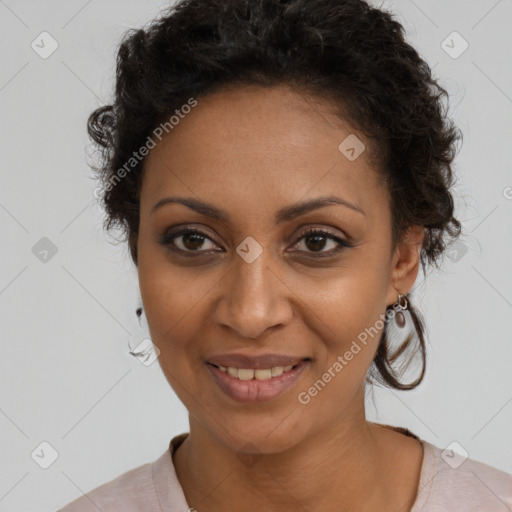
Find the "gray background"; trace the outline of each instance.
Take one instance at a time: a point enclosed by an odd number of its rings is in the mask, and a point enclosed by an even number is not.
[[[124,245],[116,245],[102,232],[102,215],[92,197],[96,184],[86,163],[86,117],[95,107],[108,101],[112,92],[115,50],[122,33],[155,17],[166,4],[161,1],[0,1],[0,67],[1,150],[0,223],[2,230],[0,285],[1,345],[0,372],[0,511],[51,511],[135,466],[154,460],[165,451],[171,437],[189,429],[185,410],[168,385],[157,363],[146,367],[127,353],[145,335],[136,323],[137,277]],[[442,449],[455,441],[473,458],[512,473],[512,391],[510,322],[512,318],[511,228],[512,214],[511,131],[512,119],[511,0],[401,1],[375,3],[395,12],[407,30],[408,39],[431,65],[450,95],[450,113],[465,137],[456,161],[456,206],[466,234],[451,251],[442,270],[418,279],[413,297],[428,323],[428,370],[424,383],[411,393],[377,389],[368,405],[369,420],[405,426]],[[59,43],[56,51],[44,60],[30,45],[45,30]],[[46,440],[59,456],[46,470],[32,456]],[[456,30],[470,45],[457,59],[445,52],[446,43],[458,52],[461,41],[448,36]],[[44,256],[43,249],[54,246],[57,253]]]

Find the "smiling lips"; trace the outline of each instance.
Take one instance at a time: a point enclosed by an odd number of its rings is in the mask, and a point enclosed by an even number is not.
[[[245,402],[258,402],[271,399],[276,397],[293,385],[308,365],[309,358],[276,354],[266,354],[259,356],[249,356],[241,354],[226,354],[211,357],[205,362],[219,388],[234,400]]]
[[[233,377],[243,380],[267,380],[281,375],[297,366],[304,358],[299,358],[295,356],[291,356],[278,354],[265,354],[257,357],[240,354],[226,354],[210,357],[207,362],[214,365],[218,368]]]
[[[273,367],[269,369],[252,369],[229,367],[221,366],[217,367],[222,371],[232,376],[241,380],[267,380],[281,375],[285,372],[291,370],[294,366],[290,365],[285,367],[279,366]]]
[[[278,354],[265,354],[258,356],[250,356],[242,354],[225,354],[209,357],[206,361],[218,367],[222,366],[227,367],[258,369],[270,369],[274,367],[281,367],[294,366],[298,364],[302,361],[309,358],[305,358],[298,356],[294,356]]]

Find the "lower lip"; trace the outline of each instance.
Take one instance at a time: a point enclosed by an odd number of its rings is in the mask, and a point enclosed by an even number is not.
[[[247,380],[242,380],[232,376],[209,363],[206,364],[214,380],[221,390],[227,395],[238,402],[251,403],[264,402],[278,397],[297,382],[304,371],[309,365],[309,361],[302,361],[294,368],[284,373],[280,376],[265,380],[259,380],[255,379]]]

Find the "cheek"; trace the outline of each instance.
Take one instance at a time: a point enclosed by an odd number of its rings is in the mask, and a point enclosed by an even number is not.
[[[206,313],[202,302],[197,279],[187,279],[185,274],[172,270],[170,265],[165,266],[151,265],[151,267],[139,271],[139,281],[141,292],[146,310],[151,339],[160,351],[158,361],[161,369],[169,384],[182,402],[189,408],[193,408],[197,388],[201,388],[197,380],[200,374],[197,369],[201,363],[200,345],[197,341],[198,337],[197,332],[205,318]]]
[[[201,351],[213,336],[208,328],[208,321],[212,317],[207,308],[209,296],[214,291],[220,277],[212,279],[212,273],[187,271],[171,264],[168,259],[154,253],[151,258],[146,258],[142,253],[139,266],[139,284],[152,341],[160,349],[159,363],[170,384],[180,398],[187,401],[187,396],[181,396],[180,388],[190,388],[196,379],[204,355]]]
[[[324,357],[319,360],[318,372],[323,380],[330,381],[334,374],[343,376],[337,378],[337,382],[347,379],[354,382],[363,379],[376,353],[384,324],[379,318],[379,314],[372,318],[367,309],[362,311],[354,311],[354,314],[336,314],[335,321],[331,323],[329,331],[322,340],[325,347]]]
[[[145,231],[141,236],[138,246],[139,256],[138,273],[140,290],[144,305],[145,311],[154,341],[163,341],[167,338],[181,340],[182,336],[173,336],[173,332],[187,324],[189,315],[205,295],[209,289],[203,279],[195,273],[186,268],[180,269],[180,267],[173,263],[166,249],[149,239],[149,235]]]
[[[376,353],[384,324],[380,319],[381,313],[371,302],[365,301],[361,297],[356,300],[338,295],[336,305],[330,304],[319,305],[318,314],[324,320],[317,330],[319,345],[317,351],[318,358],[312,367],[312,371],[304,381],[298,392],[297,403],[313,408],[314,412],[311,416],[322,418],[326,421],[342,412],[351,403],[354,396],[364,385],[366,375]]]
[[[385,297],[386,287],[381,285],[385,282],[377,272],[361,271],[352,267],[340,270],[341,277],[328,279],[321,283],[317,281],[301,288],[301,301],[308,297],[305,321],[314,335],[317,360],[309,377],[301,388],[305,401],[310,400],[318,404],[325,404],[331,401],[341,407],[363,383],[367,372],[375,356],[384,325],[382,316],[385,311]]]
[[[332,275],[319,279],[313,279],[303,280],[296,288],[301,291],[296,293],[303,305],[299,313],[308,316],[308,323],[313,323],[312,329],[318,333],[320,338],[329,349],[343,351],[351,344],[352,340],[365,338],[364,332],[368,333],[368,344],[373,339],[381,337],[375,332],[383,328],[377,321],[385,309],[386,289],[385,280],[378,270],[372,269],[361,262],[360,266],[352,266],[339,269],[336,276]]]

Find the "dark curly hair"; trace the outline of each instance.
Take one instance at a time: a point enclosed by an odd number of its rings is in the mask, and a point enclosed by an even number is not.
[[[134,151],[143,146],[152,132],[193,98],[199,98],[223,88],[251,85],[267,87],[284,83],[298,91],[330,100],[335,112],[368,138],[367,156],[385,179],[391,197],[393,243],[397,243],[410,225],[423,225],[425,234],[420,256],[423,273],[427,264],[436,265],[447,246],[460,234],[462,224],[453,216],[454,204],[449,190],[453,181],[451,165],[456,153],[455,141],[463,136],[446,116],[442,99],[449,95],[432,77],[431,68],[404,39],[404,28],[389,12],[372,7],[362,0],[183,0],[170,6],[166,12],[143,29],[132,29],[126,32],[118,48],[115,95],[111,104],[97,108],[88,118],[88,132],[100,155],[100,165],[90,164],[101,180],[103,191],[101,205],[106,213],[104,229],[121,228],[129,247],[133,262],[137,265],[137,243],[139,224],[139,201],[144,159],[133,159]],[[420,376],[410,384],[401,384],[394,362],[411,345],[411,336],[393,353],[387,338],[387,319],[380,344],[369,375],[383,385],[402,390],[415,388],[424,378],[426,360],[423,323],[411,303],[409,308],[420,342],[422,369]],[[133,169],[125,169],[129,160]]]

